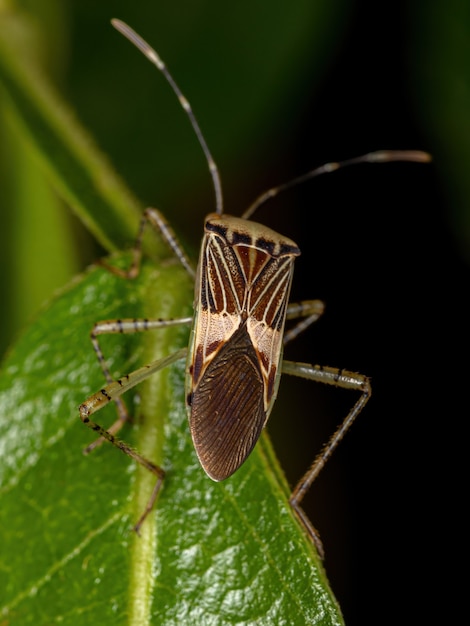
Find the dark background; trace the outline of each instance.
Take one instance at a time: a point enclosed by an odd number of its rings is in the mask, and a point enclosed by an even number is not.
[[[198,145],[172,94],[156,71],[107,25],[113,15],[129,21],[163,56],[194,108],[221,171],[227,211],[239,215],[258,193],[327,161],[347,158],[380,148],[423,149],[434,154],[431,165],[399,164],[354,167],[320,178],[281,196],[262,209],[256,218],[294,239],[302,249],[294,280],[292,299],[320,298],[326,302],[326,315],[286,351],[286,358],[350,369],[371,376],[374,396],[307,498],[306,507],[325,544],[327,573],[348,625],[425,622],[455,601],[442,585],[447,578],[445,562],[456,554],[455,527],[458,508],[451,487],[457,477],[459,419],[463,416],[466,375],[462,360],[467,351],[468,234],[464,211],[467,206],[465,160],[469,139],[466,96],[470,74],[468,47],[469,18],[456,2],[396,2],[389,6],[365,1],[298,3],[289,10],[269,2],[241,3],[234,8],[213,2],[144,4],[69,2],[61,4],[63,56],[51,54],[49,61],[63,93],[140,199],[161,208],[196,255],[203,215],[214,208],[209,176]],[[290,482],[294,484],[355,400],[354,393],[284,379],[268,429]],[[102,253],[81,235],[75,244],[80,267]],[[45,32],[54,20],[44,12]],[[13,332],[11,319],[5,322],[9,337]]]

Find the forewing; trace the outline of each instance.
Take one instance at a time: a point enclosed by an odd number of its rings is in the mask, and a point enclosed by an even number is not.
[[[207,367],[197,389],[190,398],[190,428],[195,448],[202,466],[209,476],[216,481],[224,480],[234,473],[248,457],[260,435],[265,421],[263,394],[264,383],[259,368],[257,356],[244,323],[233,335],[231,341],[223,345]]]
[[[245,291],[243,278],[234,266],[236,262],[233,249],[223,240],[219,238],[206,236],[203,240],[197,286],[198,293],[193,334],[192,362],[190,366],[191,385],[193,389],[197,388],[205,369],[222,346],[229,342],[231,337],[240,326],[242,320],[243,302]]]
[[[293,257],[283,257],[281,258],[270,258],[266,263],[264,270],[253,284],[250,292],[249,305],[248,330],[252,343],[257,354],[264,381],[264,398],[265,410],[268,415],[275,397],[275,388],[282,351],[282,341],[286,311],[292,278],[293,268]]]

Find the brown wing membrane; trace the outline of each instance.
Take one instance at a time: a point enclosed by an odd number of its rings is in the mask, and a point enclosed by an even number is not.
[[[266,417],[263,401],[263,381],[259,368],[258,359],[244,323],[221,349],[206,369],[203,376],[190,400],[190,427],[195,448],[202,466],[208,475],[215,481],[220,481],[229,477],[243,464],[255,445],[262,431]]]

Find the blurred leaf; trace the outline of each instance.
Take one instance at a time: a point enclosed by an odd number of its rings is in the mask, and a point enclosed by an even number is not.
[[[190,438],[184,406],[184,362],[167,369],[140,386],[138,423],[126,428],[123,435],[145,455],[158,461],[168,472],[156,511],[143,525],[141,538],[129,531],[149,497],[155,480],[147,471],[135,467],[115,449],[105,445],[86,458],[80,451],[94,436],[78,419],[77,404],[98,388],[103,377],[87,338],[91,325],[96,319],[123,316],[175,317],[190,311],[191,285],[180,267],[147,267],[136,282],[119,279],[103,269],[92,269],[51,304],[18,342],[4,365],[0,390],[0,507],[2,542],[0,561],[1,617],[9,623],[28,624],[151,624],[342,624],[341,616],[313,547],[294,518],[287,501],[288,490],[265,436],[248,461],[234,476],[223,483],[212,483],[200,468]],[[103,346],[113,371],[126,372],[144,361],[172,352],[188,342],[188,329],[176,328],[135,337],[103,337]],[[113,411],[104,409],[98,422],[113,420]]]
[[[446,196],[448,211],[447,216],[455,238],[460,243],[462,255],[469,261],[470,227],[470,184],[467,166],[470,160],[470,4],[457,0],[448,2],[419,2],[409,6],[413,21],[413,38],[410,42],[412,66],[414,73],[413,85],[420,112],[420,123],[433,142],[433,150],[438,174]]]
[[[37,168],[33,153],[28,144],[22,142],[19,130],[14,117],[5,105],[2,109],[4,125],[2,136],[2,151],[9,156],[4,166],[6,185],[3,190],[2,195],[9,215],[5,217],[6,223],[10,226],[8,239],[5,243],[9,257],[14,263],[9,263],[8,282],[8,297],[9,307],[2,312],[6,317],[4,322],[8,328],[13,326],[22,327],[39,308],[44,300],[44,294],[51,293],[71,278],[79,269],[74,239],[62,204]],[[40,263],[31,260],[40,259]]]
[[[14,111],[25,140],[33,147],[36,157],[59,193],[75,211],[102,245],[110,250],[118,248],[129,242],[129,233],[136,231],[140,210],[138,204],[110,167],[106,159],[98,150],[86,133],[77,123],[65,104],[60,99],[34,57],[24,46],[33,36],[28,32],[32,27],[28,18],[16,13],[0,14],[0,79],[7,104]]]

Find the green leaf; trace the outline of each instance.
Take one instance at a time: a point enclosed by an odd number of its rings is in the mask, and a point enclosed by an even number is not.
[[[342,618],[314,548],[293,515],[287,501],[288,490],[265,435],[247,462],[234,476],[222,483],[213,483],[201,469],[192,446],[184,406],[184,363],[177,363],[149,379],[126,398],[135,419],[121,435],[144,454],[159,463],[168,471],[155,511],[146,521],[138,538],[130,529],[144,508],[154,484],[154,477],[106,443],[87,458],[80,452],[95,436],[79,420],[77,405],[102,384],[103,376],[87,336],[95,320],[131,316],[176,317],[191,313],[192,286],[183,269],[173,264],[147,265],[136,281],[121,280],[103,268],[93,268],[48,306],[11,351],[0,379],[0,508],[2,539],[0,558],[0,616],[8,624],[139,624],[297,624],[342,624]],[[189,331],[182,326],[133,336],[102,337],[102,347],[114,374],[127,372],[152,359],[172,353],[187,343]],[[115,416],[111,406],[98,413],[100,423],[109,424]]]

